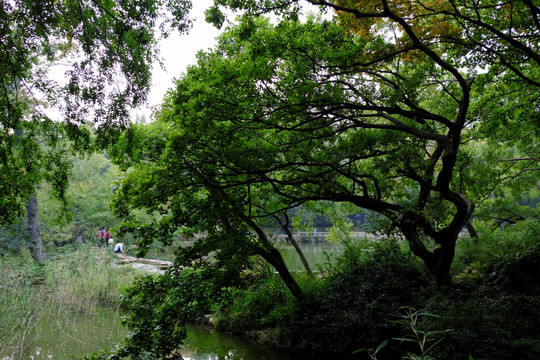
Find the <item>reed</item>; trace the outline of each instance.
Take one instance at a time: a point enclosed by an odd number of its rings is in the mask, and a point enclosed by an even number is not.
[[[139,277],[142,273],[128,266],[120,266],[111,252],[106,249],[89,246],[82,246],[75,251],[63,253],[56,256],[55,260],[47,264],[46,279],[47,287],[51,290],[49,299],[62,306],[89,308],[93,306],[119,306],[119,297],[125,288],[131,284],[135,278]]]
[[[142,273],[128,266],[119,266],[111,253],[105,249],[89,246],[68,249],[56,255],[44,264],[36,265],[19,258],[0,258],[0,359],[19,359],[25,348],[31,345],[36,326],[43,317],[61,313],[92,313],[99,307],[119,307],[121,293]]]
[[[42,286],[36,285],[41,280],[42,267],[27,263],[20,259],[0,259],[0,358],[22,353],[24,347],[24,343],[28,341],[31,336],[33,329],[39,320],[44,312],[45,302],[45,292]]]

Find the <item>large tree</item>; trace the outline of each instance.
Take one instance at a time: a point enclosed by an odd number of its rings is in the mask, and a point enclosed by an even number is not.
[[[172,243],[176,232],[180,231],[189,238],[197,238],[193,246],[178,249],[176,265],[197,267],[218,275],[224,270],[233,278],[239,276],[239,271],[250,267],[249,256],[258,255],[275,268],[293,294],[300,299],[303,293],[288,269],[283,259],[271,240],[263,230],[264,225],[276,221],[272,216],[277,216],[290,207],[287,203],[280,202],[272,194],[272,190],[268,185],[242,181],[242,174],[238,179],[243,186],[218,186],[216,174],[220,172],[220,154],[206,151],[204,139],[193,143],[182,136],[183,130],[158,118],[153,124],[133,126],[116,142],[110,153],[114,160],[125,168],[130,167],[117,191],[113,204],[115,215],[126,220],[121,230],[133,233],[138,240],[140,253],[144,254],[151,243],[158,240],[167,245]],[[151,222],[141,222],[133,216],[133,209],[144,209],[154,218]],[[203,261],[210,257],[216,260],[211,262]],[[249,141],[245,136],[240,142]]]
[[[467,194],[481,178],[473,175],[470,153],[463,150],[478,137],[493,137],[505,132],[504,126],[481,112],[481,102],[520,104],[520,95],[538,92],[538,10],[526,2],[514,2],[504,6],[488,1],[481,2],[335,1],[308,1],[338,12],[338,21],[283,21],[275,26],[253,15],[270,10],[294,15],[296,1],[221,1],[215,3],[247,11],[241,24],[225,33],[214,50],[199,54],[198,64],[190,68],[166,99],[160,119],[170,134],[157,159],[142,165],[149,175],[159,171],[161,181],[168,184],[170,192],[154,197],[147,191],[148,203],[168,205],[184,190],[185,178],[203,185],[208,193],[232,193],[244,201],[236,216],[249,220],[262,214],[252,211],[252,189],[271,191],[285,207],[318,200],[350,203],[383,215],[388,221],[388,231],[397,230],[406,238],[413,253],[421,258],[439,281],[447,283],[458,236],[471,217],[475,206]],[[532,117],[521,117],[518,111],[508,120],[511,124],[520,123],[532,132],[532,139],[537,139],[538,97],[533,95],[528,112]],[[500,93],[483,94],[484,86],[497,81],[502,82]],[[208,18],[219,21],[222,17],[216,7],[208,13]],[[496,22],[494,14],[501,14],[502,20]],[[486,135],[485,129],[490,127],[493,132]]]
[[[386,125],[411,126],[424,131],[427,123],[439,135],[443,135],[446,140],[437,139],[427,146],[427,154],[442,165],[433,167],[434,173],[427,167],[425,173],[408,174],[426,196],[440,196],[454,208],[445,222],[431,228],[420,223],[428,219],[420,196],[413,212],[425,218],[415,225],[419,231],[411,231],[395,223],[409,240],[412,250],[423,258],[431,269],[430,261],[441,262],[434,267],[447,267],[453,255],[454,237],[462,226],[460,218],[465,219],[471,207],[460,202],[472,198],[476,202],[483,198],[495,195],[495,189],[512,181],[534,186],[538,171],[538,99],[540,80],[539,8],[532,1],[406,1],[310,1],[306,2],[337,13],[340,25],[352,33],[358,46],[354,64],[364,75],[364,83],[376,83],[376,87],[366,91],[366,87],[350,86],[351,90],[363,97],[356,107],[348,107],[358,113],[359,109],[372,118],[378,117]],[[302,1],[246,1],[241,3],[224,0],[216,0],[212,19],[219,21],[219,6],[243,10],[247,17],[268,12],[296,16]],[[433,238],[440,248],[428,253],[416,239],[416,233]],[[477,147],[476,141],[488,141],[491,148],[504,147],[510,150],[471,155]],[[479,172],[474,162],[480,156],[498,171]],[[407,64],[426,62],[433,62],[435,71],[426,68],[411,72]],[[391,102],[379,102],[388,92],[382,92],[385,88],[394,93]],[[335,64],[347,73],[352,69]],[[435,114],[434,122],[423,122]],[[483,188],[479,184],[487,180],[490,184]],[[401,120],[405,117],[413,121],[408,123]],[[434,95],[429,103],[430,93]],[[320,43],[329,46],[333,43]]]
[[[4,224],[12,222],[24,211],[24,205],[28,202],[27,210],[31,213],[37,208],[34,196],[36,186],[44,179],[54,185],[56,194],[62,199],[67,183],[65,157],[59,155],[59,139],[67,137],[73,141],[72,149],[79,151],[91,148],[88,127],[80,126],[87,123],[99,126],[100,133],[128,122],[130,108],[138,106],[145,101],[149,86],[152,63],[156,58],[159,37],[168,35],[171,25],[182,32],[189,30],[189,21],[186,17],[191,5],[191,1],[175,0],[144,2],[134,0],[118,2],[105,0],[31,1],[14,0],[0,2],[0,154],[1,172],[0,219]],[[51,69],[61,61],[70,64],[64,78],[58,79],[51,75]],[[38,224],[36,215],[28,214],[32,224]],[[36,240],[40,229],[35,228],[31,232]]]

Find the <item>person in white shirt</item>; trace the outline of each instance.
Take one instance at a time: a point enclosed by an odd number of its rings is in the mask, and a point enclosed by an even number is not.
[[[124,253],[123,248],[124,244],[122,241],[121,243],[117,243],[114,247],[114,253],[122,253],[122,254]]]

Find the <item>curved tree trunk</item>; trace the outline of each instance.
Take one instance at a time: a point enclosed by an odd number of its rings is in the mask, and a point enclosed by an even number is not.
[[[255,252],[255,253],[259,255],[268,263],[274,267],[293,296],[301,301],[305,297],[302,290],[288,269],[280,253],[279,252],[268,239],[263,230],[250,218],[244,216],[243,219],[257,234],[260,244]]]
[[[309,264],[302,251],[288,227],[289,223],[289,218],[287,214],[284,214],[283,218],[280,218],[276,215],[275,218],[278,222],[281,227],[285,232],[289,240],[295,249],[308,275],[310,276],[312,275],[312,271]]]
[[[266,251],[262,250],[258,252],[261,257],[275,268],[287,287],[291,292],[294,297],[300,300],[304,298],[304,295],[300,287],[289,271],[281,255],[277,249],[273,248]]]
[[[419,235],[418,231],[413,225],[407,226],[401,225],[401,230],[408,242],[411,250],[413,254],[421,258],[428,269],[434,276],[437,282],[441,285],[451,285],[452,282],[450,274],[450,270],[455,254],[455,247],[457,236],[441,234],[439,238],[435,239],[435,242],[441,246],[432,251],[426,248]]]
[[[29,248],[35,263],[40,263],[45,260],[39,222],[38,217],[38,202],[36,197],[32,195],[29,199],[26,205],[28,225],[27,224],[27,229],[30,237]]]

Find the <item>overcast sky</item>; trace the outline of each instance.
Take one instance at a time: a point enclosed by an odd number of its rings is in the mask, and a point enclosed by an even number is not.
[[[195,19],[193,26],[189,34],[181,35],[175,33],[161,43],[161,56],[164,60],[165,69],[162,69],[158,64],[154,65],[152,73],[152,85],[148,99],[148,103],[146,107],[135,110],[135,115],[145,115],[148,121],[150,119],[151,107],[161,104],[166,91],[172,87],[174,79],[179,77],[185,70],[188,65],[196,64],[196,53],[200,50],[206,50],[213,47],[216,44],[215,37],[219,35],[220,31],[211,25],[206,23],[204,19],[204,11],[210,7],[214,0],[194,0],[192,3],[193,8],[189,16]]]
[[[187,66],[196,63],[196,53],[200,50],[206,50],[213,47],[216,43],[215,38],[222,32],[211,25],[206,23],[204,17],[204,11],[213,4],[213,0],[193,0],[190,17],[195,19],[193,27],[189,33],[184,35],[173,34],[161,44],[161,55],[164,59],[165,70],[162,70],[158,64],[154,66],[152,78],[152,86],[149,94],[147,107],[134,110],[134,115],[144,115],[150,121],[151,107],[161,104],[165,94],[173,85],[173,80],[179,77],[185,71]],[[312,11],[318,13],[318,9],[302,1],[304,11]],[[229,13],[228,21],[234,20],[234,15]]]
[[[196,55],[199,50],[207,50],[214,47],[216,43],[215,39],[222,31],[205,22],[204,15],[204,11],[213,5],[213,0],[193,0],[190,14],[190,18],[194,19],[193,26],[188,34],[180,35],[176,33],[172,33],[167,39],[162,40],[160,47],[160,55],[163,60],[164,68],[162,69],[158,64],[154,64],[152,72],[152,82],[146,106],[135,109],[131,112],[131,116],[134,121],[137,116],[145,116],[147,120],[151,120],[152,108],[161,104],[164,96],[167,91],[172,88],[174,79],[180,77],[185,71],[188,65],[192,65],[196,63]],[[69,66],[68,64],[57,64],[50,69],[49,76],[54,79],[65,78],[64,73]],[[58,118],[58,111],[51,108],[44,111],[53,118]],[[303,2],[304,8],[317,12],[317,9]],[[227,21],[233,21],[235,15],[229,12]]]

